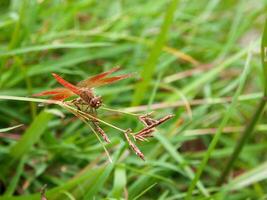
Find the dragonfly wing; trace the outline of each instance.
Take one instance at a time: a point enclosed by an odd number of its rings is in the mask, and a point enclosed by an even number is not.
[[[103,85],[110,84],[123,79],[128,78],[133,75],[129,74],[128,74],[116,76],[110,77],[105,77],[112,73],[119,70],[119,68],[114,68],[110,70],[101,74],[95,75],[97,76],[90,77],[87,79],[78,83],[79,88],[80,87],[84,87],[91,88],[98,87]]]
[[[113,68],[108,71],[104,72],[94,76],[88,78],[78,83],[77,86],[82,87],[87,87],[91,88],[92,86],[93,85],[99,81],[100,80],[101,80],[110,74],[119,70],[120,69],[118,66],[117,68]]]
[[[60,76],[54,73],[52,73],[53,76],[57,81],[58,82],[63,86],[68,89],[72,91],[74,93],[78,95],[80,94],[80,92],[79,88],[65,80]]]
[[[36,97],[43,96],[53,96],[50,98],[54,100],[58,100],[60,101],[72,96],[76,94],[74,93],[68,89],[66,88],[56,88],[54,89],[45,91],[35,94],[32,95]]]
[[[62,101],[69,97],[71,97],[67,94],[59,94],[55,95],[50,99],[55,100]]]
[[[92,89],[94,87],[99,87],[107,84],[111,84],[120,80],[131,77],[133,75],[129,74],[124,74],[126,75],[121,75],[117,76],[109,77],[99,80],[98,81],[91,84]]]

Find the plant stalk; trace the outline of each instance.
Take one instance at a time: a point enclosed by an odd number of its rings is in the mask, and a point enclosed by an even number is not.
[[[266,98],[263,97],[258,105],[258,106],[252,118],[242,134],[240,139],[235,147],[234,151],[231,156],[226,165],[226,166],[222,172],[218,181],[217,184],[220,185],[224,182],[227,176],[229,175],[230,171],[243,148],[246,143],[253,132],[258,121],[259,120],[262,113],[266,104]]]
[[[225,168],[223,170],[217,183],[219,185],[223,183],[228,176],[232,167],[233,167],[235,162],[238,158],[241,152],[247,141],[253,132],[255,128],[257,123],[260,118],[266,104],[267,90],[267,20],[266,18],[261,44],[261,58],[263,69],[264,90],[264,95],[261,99],[255,112],[252,118],[245,129],[240,139],[234,149],[234,151],[227,163]]]

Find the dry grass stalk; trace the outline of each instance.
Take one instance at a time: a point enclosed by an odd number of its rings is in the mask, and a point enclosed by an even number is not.
[[[96,132],[100,134],[101,136],[105,141],[105,142],[110,143],[110,141],[107,135],[104,131],[99,125],[99,122],[95,122],[93,121],[92,123],[94,127]]]
[[[137,118],[145,125],[145,128],[144,128],[135,134],[132,134],[132,130],[130,128],[126,130],[121,129],[117,127],[116,129],[122,131],[129,145],[134,152],[143,160],[145,160],[145,159],[144,155],[132,140],[130,139],[129,135],[130,133],[133,137],[134,139],[143,142],[143,141],[147,141],[147,138],[152,137],[153,137],[152,133],[155,131],[155,127],[156,127],[168,120],[172,118],[175,115],[168,115],[156,120],[151,117],[151,113],[147,113],[149,114],[142,115]],[[94,130],[101,135],[101,136],[107,143],[111,143],[107,135],[104,131],[99,125],[100,122],[105,122],[97,118],[95,113],[86,109],[85,112],[78,109],[76,114],[75,115],[86,120],[90,121],[93,125]],[[109,124],[104,123],[108,126]],[[91,115],[89,116],[86,115]]]
[[[127,129],[124,134],[125,137],[129,145],[136,154],[143,160],[145,160],[144,154],[140,151],[138,147],[131,141],[128,135],[129,134],[133,131],[131,129]]]
[[[161,118],[157,120],[152,119],[151,117],[151,113],[145,115],[143,115],[139,117],[139,120],[145,124],[145,128],[144,128],[141,130],[136,134],[134,136],[135,139],[140,141],[144,141],[149,137],[153,137],[152,133],[155,131],[155,127],[156,127],[168,120],[175,116],[173,115],[168,115]]]
[[[93,123],[93,127],[91,127],[96,133],[100,134],[103,139],[104,140],[108,143],[110,143],[110,141],[107,135],[104,131],[98,124],[102,123],[115,129],[123,133],[129,145],[134,152],[143,160],[144,160],[144,155],[131,139],[130,139],[128,133],[129,135],[132,131],[130,128],[125,130],[108,123],[96,117],[96,113],[89,109],[81,109],[81,107],[77,107],[77,105],[67,101],[64,107],[75,115],[83,121],[87,123],[88,120],[92,125]],[[142,141],[140,142],[147,141],[148,136],[149,137],[153,137],[152,133],[155,131],[155,127],[156,127],[168,120],[172,118],[175,115],[168,115],[156,120],[151,117],[151,113],[147,113],[149,114],[142,115],[132,114],[134,116],[138,116],[138,118],[145,126],[145,128],[144,128],[135,134],[131,134],[135,140]],[[111,111],[116,112],[118,111],[111,109]],[[76,107],[77,109],[73,108]]]

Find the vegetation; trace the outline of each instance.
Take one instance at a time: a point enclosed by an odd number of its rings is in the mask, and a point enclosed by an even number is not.
[[[7,200],[46,199],[50,200],[63,199],[168,199],[267,199],[267,141],[267,130],[265,108],[267,88],[267,61],[266,57],[267,35],[265,20],[267,1],[239,0],[172,0],[136,1],[52,0],[0,0],[0,174],[0,199]],[[99,123],[109,138],[110,143],[106,143],[92,128],[89,120],[77,107],[61,102],[49,103],[46,98],[35,97],[31,95],[60,86],[50,73],[56,73],[73,83],[111,69],[118,65],[122,69],[114,75],[133,73],[131,77],[109,85],[95,88],[95,93],[103,97],[103,105],[98,110]],[[175,116],[156,127],[152,137],[144,138],[144,133],[131,137],[125,135],[123,130],[131,129],[136,133],[147,125],[139,122],[138,117],[152,112],[151,117],[158,120],[168,116]],[[137,156],[138,150],[144,155],[144,161]]]

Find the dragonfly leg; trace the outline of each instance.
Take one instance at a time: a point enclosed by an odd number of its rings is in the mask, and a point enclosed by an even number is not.
[[[79,100],[78,99],[74,99],[70,102],[80,111],[81,111],[81,107],[79,105]]]
[[[85,112],[88,112],[89,108],[92,108],[91,107],[90,105],[87,105],[85,109]],[[91,109],[90,109],[90,113],[91,113]]]

